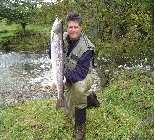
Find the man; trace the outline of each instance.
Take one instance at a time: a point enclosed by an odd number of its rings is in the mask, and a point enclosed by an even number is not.
[[[97,97],[93,91],[90,95],[88,92],[92,85],[94,80],[93,65],[93,61],[94,53],[93,48],[94,46],[87,37],[82,31],[82,20],[81,16],[77,13],[69,12],[66,17],[67,31],[68,32],[65,32],[63,36],[64,44],[64,54],[65,64],[64,69],[65,95],[66,100],[68,104],[68,108],[64,108],[63,110],[65,115],[71,119],[75,116],[75,135],[76,139],[81,140],[85,137],[86,129],[86,108],[93,106],[94,107],[98,107],[99,105],[99,101],[98,103]]]
[[[67,87],[66,94],[65,92],[65,97],[68,103],[69,109],[64,109],[64,113],[70,118],[72,118],[75,114],[75,135],[76,139],[83,139],[85,135],[86,130],[85,126],[86,118],[86,108],[92,106],[96,107],[100,105],[95,94],[93,93],[89,94],[88,96],[88,91],[91,87],[93,83],[94,79],[93,68],[93,61],[94,53],[93,48],[94,46],[87,37],[82,31],[82,20],[81,16],[77,13],[69,12],[66,17],[67,31],[67,33],[64,33],[64,43],[65,65],[65,79]]]

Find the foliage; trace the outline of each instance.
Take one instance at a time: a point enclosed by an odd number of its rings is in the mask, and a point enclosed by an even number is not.
[[[134,64],[136,60],[140,63],[145,60],[145,64],[144,62],[143,65],[149,65],[153,66],[153,60],[154,62],[153,53],[153,0],[136,0],[134,1],[130,0],[126,2],[125,0],[89,0],[85,1],[81,0],[65,0],[61,1],[57,1],[56,3],[49,3],[37,2],[41,6],[36,8],[32,3],[22,3],[22,5],[16,2],[12,10],[3,4],[0,5],[4,7],[0,10],[6,10],[1,12],[7,14],[1,14],[0,17],[7,17],[21,24],[25,24],[32,23],[29,21],[34,21],[33,24],[36,25],[44,25],[48,26],[48,32],[49,36],[51,26],[56,17],[62,18],[64,23],[64,32],[66,29],[65,22],[65,18],[66,14],[70,11],[77,11],[82,15],[83,19],[83,31],[85,32],[95,45],[96,61],[97,65],[102,66],[104,62],[103,58],[111,64],[110,68],[113,69],[118,61],[123,61]],[[14,12],[14,18],[9,14]],[[50,42],[50,37],[48,37],[48,42]],[[28,9],[24,8],[28,6]]]
[[[36,52],[43,48],[44,47],[49,44],[49,40],[50,36],[49,28],[45,26],[41,25],[27,25],[27,31],[25,36],[23,38],[22,30],[20,26],[21,25],[16,24],[12,24],[10,25],[6,24],[6,19],[2,19],[0,23],[0,50],[4,50],[7,51],[12,50],[16,51],[21,50],[25,50],[29,51],[30,50]]]
[[[23,30],[23,34],[25,35],[25,29],[28,24],[33,23],[34,19],[32,18],[35,16],[36,10],[36,6],[35,4],[30,2],[18,1],[12,2],[8,0],[1,0],[0,5],[0,18],[3,19],[5,18],[8,19],[8,22],[14,22],[21,25]]]
[[[114,140],[118,139],[125,140],[138,139],[142,140],[147,139],[153,139],[153,132],[154,128],[153,123],[153,116],[154,112],[153,105],[153,75],[152,77],[153,72],[145,71],[123,71],[118,73],[119,77],[116,76],[113,80],[111,80],[106,88],[96,91],[98,97],[101,104],[99,108],[93,108],[87,110],[87,131],[86,140],[106,139],[110,139]],[[47,139],[73,139],[73,135],[74,127],[71,120],[67,119],[63,114],[61,109],[56,113],[55,106],[55,100],[43,99],[45,100],[40,100],[32,101],[28,100],[23,103],[17,102],[8,107],[0,106],[0,139]]]
[[[109,0],[111,1],[103,0],[98,1],[96,0],[89,0],[85,1],[81,0],[64,0],[58,3],[49,5],[48,6],[44,4],[40,9],[40,13],[38,15],[38,24],[43,15],[47,19],[41,22],[51,25],[54,20],[56,16],[63,19],[65,24],[65,18],[66,14],[70,11],[77,11],[82,15],[83,19],[83,31],[86,33],[96,46],[95,49],[97,61],[95,62],[100,66],[103,62],[102,58],[105,58],[110,64],[115,65],[119,61],[125,61],[130,63],[134,63],[136,61],[141,62],[141,60],[146,60],[144,65],[153,65],[153,0],[143,0],[139,2],[139,0],[133,1],[131,0],[127,2],[124,0]],[[64,26],[64,31],[66,30],[66,26]]]
[[[6,24],[6,19],[2,19],[4,20],[1,20],[0,25],[0,49],[8,50],[7,49],[7,44],[11,44],[11,43],[15,36],[17,36],[21,29],[20,28],[17,24],[7,25]]]

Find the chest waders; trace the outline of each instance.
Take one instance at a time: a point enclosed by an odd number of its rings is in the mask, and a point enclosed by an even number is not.
[[[66,42],[64,42],[64,46],[65,60],[65,72],[68,72],[72,70],[76,67],[78,59],[82,56],[82,54],[86,52],[88,50],[94,50],[92,49],[94,46],[87,37],[87,36],[82,33],[78,42],[75,47],[69,55],[68,57],[67,55],[68,49],[68,45],[70,45]],[[86,105],[83,107],[76,107],[78,106],[73,107],[73,111],[75,115],[75,128],[74,130],[76,139],[81,140],[85,137],[86,129],[86,110],[87,106],[89,107],[94,105],[92,98],[88,97],[91,95],[87,96],[81,97],[86,99],[83,99],[86,100]],[[89,87],[94,83],[89,81],[90,79],[92,79],[87,77],[82,81],[80,81],[72,85],[69,85],[72,87],[81,88],[81,86],[75,86],[76,84],[78,85],[78,83],[84,83],[84,81],[88,79],[88,82],[92,83],[91,84]],[[67,97],[69,102],[73,102],[79,99],[79,100],[83,100],[80,98],[77,98],[73,96],[73,98]],[[91,74],[93,70],[92,66],[92,62],[91,60],[88,75],[92,75]],[[72,94],[71,97],[74,94],[79,94],[76,90],[71,93]],[[90,88],[88,90],[83,90],[87,92]],[[70,101],[71,99],[73,100],[71,101]],[[92,95],[91,97],[93,97]],[[70,116],[72,116],[71,114]],[[67,34],[66,35],[67,37]],[[65,38],[65,35],[64,36]]]

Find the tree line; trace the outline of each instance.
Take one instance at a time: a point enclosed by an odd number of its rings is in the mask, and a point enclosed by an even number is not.
[[[63,19],[64,23],[64,30],[66,29],[65,22],[65,17],[68,12],[73,11],[77,11],[82,15],[83,19],[83,31],[85,32],[95,45],[95,49],[96,57],[101,59],[98,62],[102,63],[102,58],[105,58],[113,63],[118,62],[116,61],[121,60],[132,63],[136,61],[145,60],[145,64],[153,65],[153,27],[153,4],[154,4],[152,0],[97,0],[59,0],[55,3],[44,3],[40,1],[36,3],[17,1],[13,3],[8,0],[1,0],[0,5],[0,19],[6,18],[10,23],[14,22],[21,25],[24,35],[27,24],[49,25],[50,28],[52,23],[55,20],[56,16]]]

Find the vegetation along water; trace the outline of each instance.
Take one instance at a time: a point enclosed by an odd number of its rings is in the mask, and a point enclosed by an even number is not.
[[[65,15],[73,9],[83,15],[83,30],[95,44],[95,51],[96,55],[95,60],[97,76],[99,77],[98,85],[95,90],[102,105],[97,109],[90,109],[87,114],[87,127],[88,131],[86,137],[87,140],[92,139],[105,139],[114,140],[118,139],[125,140],[152,140],[154,137],[154,103],[153,99],[154,95],[154,68],[153,64],[154,60],[153,53],[153,0],[132,1],[118,0],[115,1],[111,0],[97,1],[69,0],[57,1],[57,3],[49,3],[39,2],[35,3],[29,2],[20,2],[16,1],[13,3],[9,1],[1,0],[0,3],[0,53],[1,57],[0,61],[1,65],[0,67],[3,71],[4,58],[8,55],[16,54],[16,59],[20,59],[23,55],[29,58],[29,54],[33,54],[34,60],[33,63],[27,63],[18,68],[25,72],[29,69],[33,69],[37,58],[34,56],[43,53],[43,58],[47,57],[46,51],[50,42],[50,32],[51,26],[56,16],[60,17],[65,24]],[[56,102],[54,99],[53,92],[47,87],[41,88],[39,84],[31,85],[24,81],[21,86],[16,88],[19,96],[10,104],[0,105],[0,139],[40,139],[44,140],[55,139],[72,139],[73,125],[71,121],[64,117],[61,111],[56,112],[55,107]],[[1,84],[0,91],[0,97],[12,95],[16,95],[17,92],[11,91],[7,92],[3,90]],[[5,70],[8,68],[13,76],[17,75],[12,71],[13,67],[7,59]],[[3,75],[1,80],[6,80],[7,75]],[[24,95],[28,95],[26,99],[22,100]],[[34,72],[38,73],[35,66]],[[4,88],[7,89],[12,88],[12,86]],[[21,53],[20,57],[18,57],[18,53]],[[13,64],[18,64],[18,60]],[[43,66],[40,62],[38,66]],[[18,83],[18,80],[12,82]],[[21,90],[25,87],[25,91]]]

